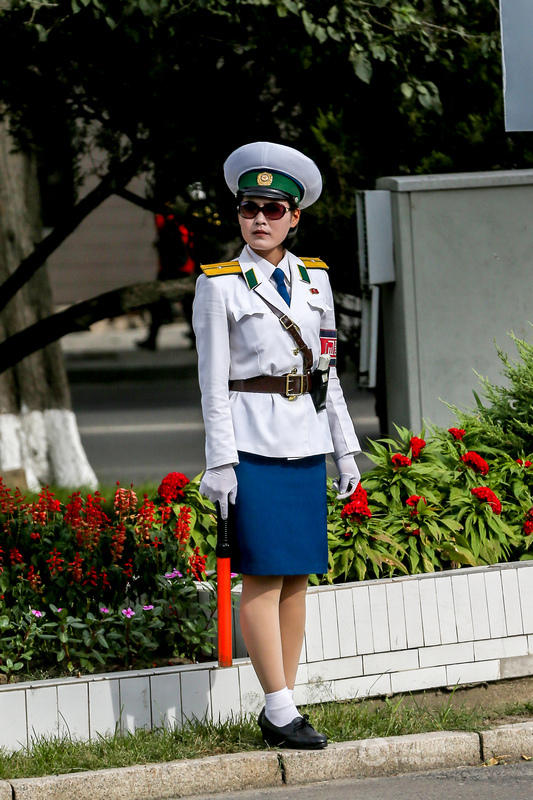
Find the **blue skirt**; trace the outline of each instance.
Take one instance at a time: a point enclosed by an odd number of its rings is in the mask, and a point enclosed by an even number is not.
[[[233,544],[232,571],[254,575],[298,575],[327,572],[328,565],[326,474],[325,455],[320,455],[294,460],[265,457],[239,451],[240,462],[235,468],[238,484],[235,508],[235,540]]]

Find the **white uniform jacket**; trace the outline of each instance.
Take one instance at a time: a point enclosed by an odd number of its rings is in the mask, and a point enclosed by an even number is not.
[[[212,278],[204,274],[198,278],[193,309],[193,324],[198,354],[199,379],[206,436],[206,468],[238,463],[238,450],[269,457],[299,458],[333,451],[336,458],[361,450],[346,405],[335,367],[331,367],[326,409],[317,413],[308,392],[291,401],[282,395],[229,391],[228,380],[249,378],[261,375],[285,375],[296,367],[299,375],[303,372],[302,353],[295,354],[296,345],[263,298],[289,316],[300,327],[302,339],[312,350],[315,369],[321,352],[320,330],[334,331],[335,323],[332,294],[326,269],[305,269],[302,260],[291,254],[287,254],[291,277],[291,303],[289,307],[245,248],[238,260],[241,270],[238,274],[224,274],[224,268]]]

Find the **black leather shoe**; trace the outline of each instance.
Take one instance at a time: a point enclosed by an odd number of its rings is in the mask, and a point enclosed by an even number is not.
[[[322,749],[327,746],[327,739],[325,735],[317,732],[309,722],[309,717],[306,715],[297,717],[287,725],[283,726],[275,726],[268,719],[265,714],[265,709],[263,708],[258,718],[258,723],[263,735],[264,740],[271,746],[277,746],[298,749],[308,749],[313,750]]]

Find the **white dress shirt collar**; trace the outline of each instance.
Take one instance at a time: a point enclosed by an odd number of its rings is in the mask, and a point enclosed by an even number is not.
[[[255,251],[246,244],[245,249],[247,254],[250,259],[253,260],[267,279],[271,279],[272,273],[276,267],[270,262],[255,252]],[[288,256],[288,251],[286,251],[282,259],[277,266],[282,270],[285,276],[285,280],[290,284],[290,268]]]

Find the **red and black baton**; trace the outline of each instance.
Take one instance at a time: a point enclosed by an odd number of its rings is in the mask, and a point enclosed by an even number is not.
[[[228,503],[228,517],[223,520],[220,510],[220,505],[217,501],[216,505],[217,513],[217,543],[216,547],[217,565],[217,598],[218,620],[218,661],[219,667],[228,667],[232,665],[232,619],[231,596],[231,531],[233,519],[233,504]]]

